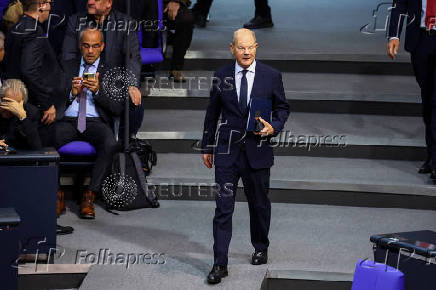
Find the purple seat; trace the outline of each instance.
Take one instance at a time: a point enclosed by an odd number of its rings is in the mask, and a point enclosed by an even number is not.
[[[2,18],[3,14],[8,6],[10,1],[11,0],[0,0],[0,21]]]
[[[158,40],[158,47],[154,48],[142,48],[142,26],[138,31],[138,37],[140,49],[140,53],[142,60],[142,65],[154,64],[162,62],[164,59],[162,41],[162,31],[164,30],[163,9],[163,0],[158,0],[158,35],[159,33]]]
[[[92,145],[87,142],[81,141],[73,141],[71,142],[66,144],[58,149],[58,153],[62,156],[62,155],[75,156],[93,156],[97,153],[95,149]]]
[[[142,48],[140,49],[140,53],[142,60],[142,62],[144,65],[149,64],[153,64],[162,62],[164,59],[163,55],[162,50],[161,48]]]

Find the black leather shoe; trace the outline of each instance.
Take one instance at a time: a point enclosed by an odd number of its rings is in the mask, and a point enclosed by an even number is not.
[[[74,230],[73,227],[69,226],[64,226],[56,225],[56,234],[59,235],[65,235],[73,233]]]
[[[274,24],[273,23],[271,18],[267,18],[259,16],[256,16],[248,22],[243,25],[244,28],[249,29],[256,29],[273,27]]]
[[[267,252],[265,251],[257,251],[253,253],[252,256],[251,264],[253,265],[257,265],[266,264],[268,259]]]
[[[427,174],[432,172],[431,160],[426,160],[419,169],[418,172],[418,173],[423,174]]]
[[[217,284],[221,282],[221,279],[227,276],[228,276],[228,274],[227,267],[225,266],[218,265],[214,265],[207,277],[207,282],[210,284]]]

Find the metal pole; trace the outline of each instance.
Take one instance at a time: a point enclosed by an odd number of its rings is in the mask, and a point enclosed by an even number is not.
[[[128,93],[127,94],[126,99],[125,104],[126,102],[125,109],[125,117],[124,115],[125,120],[124,121],[125,125],[124,140],[124,151],[128,150],[129,144],[129,136],[130,138],[129,129],[129,113],[130,97]],[[127,35],[126,53],[125,60],[125,64],[126,72],[128,69],[128,65],[130,58],[130,43],[128,39],[130,35]],[[126,0],[127,2],[127,7],[126,5],[127,11],[127,15],[131,16],[130,15],[131,9],[131,2],[130,0]],[[130,32],[128,29],[127,33],[129,34]]]

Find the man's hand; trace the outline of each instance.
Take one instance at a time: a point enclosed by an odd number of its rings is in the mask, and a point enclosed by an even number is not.
[[[210,169],[211,167],[212,169],[213,163],[213,154],[204,154],[202,155],[203,161],[206,167]]]
[[[97,72],[94,78],[90,79],[83,79],[82,84],[83,86],[87,88],[93,93],[97,93],[99,90],[99,72]]]
[[[0,148],[5,148],[6,150],[8,146],[5,142],[5,140],[0,140]]]
[[[27,116],[26,112],[24,109],[24,102],[22,101],[18,102],[10,98],[8,98],[4,97],[0,105],[0,108],[9,112],[20,120],[24,120]]]
[[[178,13],[178,11],[180,7],[180,3],[172,1],[170,2],[169,2],[167,6],[164,10],[163,13],[168,13],[168,18],[172,21],[174,21]]]
[[[274,129],[271,124],[270,124],[260,117],[257,118],[263,123],[265,127],[259,132],[254,132],[255,135],[260,135],[261,137],[265,137],[274,133]]]
[[[132,101],[136,106],[139,106],[141,103],[141,93],[137,87],[133,86],[129,87],[129,94]]]
[[[56,117],[56,110],[53,104],[48,110],[44,111],[43,118],[41,120],[42,123],[46,125],[49,125],[54,122],[54,121]]]
[[[73,96],[77,96],[82,90],[83,86],[82,85],[83,78],[81,77],[74,77],[72,81],[72,92],[71,92]]]
[[[390,40],[389,41],[387,45],[387,52],[389,56],[390,56],[392,60],[394,60],[398,52],[399,46],[399,39],[394,38]]]

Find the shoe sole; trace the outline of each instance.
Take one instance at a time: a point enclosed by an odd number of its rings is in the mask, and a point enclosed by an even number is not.
[[[80,218],[83,219],[95,219],[95,216],[89,215],[80,215]]]
[[[254,26],[243,26],[244,28],[249,29],[257,29],[270,28],[274,26],[274,24],[266,24],[268,25],[263,25],[252,27]]]
[[[208,283],[213,285],[216,284],[220,283],[222,278],[224,278],[228,276],[228,272],[226,272],[221,278],[219,281],[213,281],[207,280]]]
[[[267,264],[267,260],[266,262],[257,263],[253,263],[253,261],[250,263],[253,265],[260,265]]]

